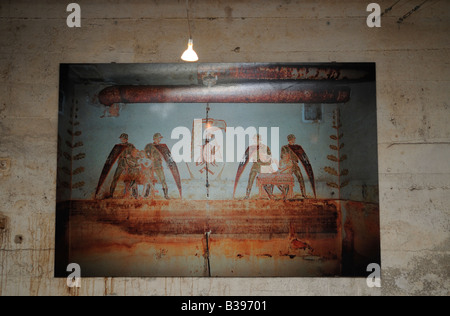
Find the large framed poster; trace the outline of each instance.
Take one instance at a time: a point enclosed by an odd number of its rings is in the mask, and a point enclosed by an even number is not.
[[[366,267],[371,263],[380,263],[380,246],[375,63],[281,63],[247,64],[62,64],[60,74],[60,101],[59,112],[55,276],[67,277],[66,267],[71,263],[78,263],[83,277],[294,277],[367,276]]]

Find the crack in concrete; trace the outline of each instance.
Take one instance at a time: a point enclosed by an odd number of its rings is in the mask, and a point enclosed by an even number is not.
[[[450,145],[450,142],[401,142],[397,143],[391,143],[391,144],[386,147],[389,148],[390,148],[394,146],[403,145]]]

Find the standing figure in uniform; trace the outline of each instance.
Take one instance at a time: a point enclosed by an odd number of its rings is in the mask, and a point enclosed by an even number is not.
[[[140,175],[141,171],[140,172],[140,167],[138,162],[139,156],[138,158],[139,152],[137,149],[133,149],[130,154],[125,158],[126,164],[126,169],[124,173],[125,194],[124,198],[129,198],[131,194],[132,198],[138,198],[138,187]]]
[[[249,177],[248,184],[246,191],[246,195],[245,199],[249,199],[250,195],[256,176],[261,173],[262,166],[270,166],[272,163],[271,156],[271,152],[270,148],[266,145],[262,143],[261,135],[257,134],[254,138],[256,145],[254,145],[256,148],[251,155],[254,156],[249,158],[253,160],[253,162]]]
[[[161,184],[163,189],[165,199],[169,199],[168,193],[168,189],[163,168],[162,157],[160,151],[153,145],[159,145],[163,137],[160,133],[156,133],[153,137],[153,143],[149,144],[145,147],[146,157],[152,161],[152,165],[153,171],[156,175],[157,178]]]
[[[306,192],[304,180],[300,168],[298,164],[299,160],[298,156],[290,149],[289,145],[294,147],[296,140],[295,135],[291,134],[287,137],[289,144],[282,147],[281,150],[281,158],[282,164],[281,168],[282,170],[287,168],[291,170],[285,170],[286,173],[290,173],[294,175],[298,180],[303,198],[306,198]]]
[[[126,171],[128,166],[127,161],[127,157],[131,156],[134,150],[136,149],[134,145],[128,142],[128,135],[124,133],[120,135],[121,145],[126,145],[126,149],[122,152],[118,159],[118,165],[114,175],[113,180],[110,187],[110,196],[112,199],[118,182],[121,175]]]
[[[152,165],[152,161],[146,157],[145,151],[141,151],[139,155],[138,163],[140,167],[140,175],[138,184],[139,192],[139,196],[146,198],[151,195],[153,197],[154,193],[156,192],[153,181],[154,181],[153,170]]]

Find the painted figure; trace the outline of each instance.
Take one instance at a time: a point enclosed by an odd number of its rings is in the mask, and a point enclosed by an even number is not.
[[[169,199],[168,193],[168,189],[162,163],[162,157],[160,152],[155,145],[159,145],[163,137],[160,133],[156,133],[153,137],[153,143],[149,144],[145,147],[145,151],[148,159],[152,160],[152,165],[153,171],[157,178],[160,183],[161,183],[164,194],[165,199]]]
[[[313,170],[309,160],[305,152],[301,146],[296,144],[296,139],[295,135],[291,134],[287,136],[288,141],[288,145],[283,146],[281,149],[281,159],[280,172],[285,173],[290,173],[294,175],[298,180],[303,198],[307,198],[305,184],[304,179],[299,166],[299,162],[302,163],[307,173],[309,179],[313,188],[314,196],[316,196],[315,183]]]
[[[139,156],[138,158],[139,152],[137,149],[133,149],[130,154],[126,156],[125,161],[125,167],[123,179],[124,179],[125,189],[124,198],[129,198],[131,194],[131,196],[137,199],[139,195],[138,192],[138,185],[141,173],[141,170],[138,162]]]
[[[249,199],[251,192],[256,176],[262,172],[265,173],[269,173],[274,172],[267,169],[271,169],[272,160],[271,157],[271,152],[270,148],[266,145],[262,143],[261,135],[257,134],[254,138],[255,144],[248,147],[246,151],[243,159],[239,166],[236,177],[234,190],[233,194],[233,198],[234,198],[237,185],[242,174],[250,160],[254,161],[253,162],[249,177],[248,183],[246,191],[246,195],[245,199]]]
[[[272,162],[271,159],[271,152],[269,147],[262,143],[261,137],[258,133],[254,138],[256,148],[257,149],[253,151],[253,155],[249,157],[254,159],[250,173],[247,187],[246,191],[246,195],[245,199],[249,199],[250,195],[256,176],[261,173],[261,169],[265,166],[270,166]]]
[[[177,165],[173,159],[170,151],[166,144],[160,144],[163,137],[160,133],[156,133],[153,137],[153,143],[148,144],[145,148],[146,157],[151,160],[152,164],[152,169],[158,180],[161,184],[163,189],[165,199],[169,199],[168,188],[163,168],[162,159],[164,159],[172,173],[179,191],[181,198],[182,194],[181,181]]]
[[[138,162],[140,169],[140,175],[138,181],[138,193],[139,197],[143,197],[148,198],[146,197],[153,196],[156,191],[154,184],[155,178],[154,178],[152,162],[150,159],[146,158],[146,154],[145,151],[140,151],[139,156]]]
[[[113,199],[114,192],[120,177],[125,171],[127,168],[127,156],[132,154],[132,151],[135,150],[135,146],[128,142],[128,135],[124,133],[120,135],[121,144],[118,145],[121,147],[114,147],[117,148],[121,148],[120,153],[117,158],[118,164],[117,168],[114,175],[113,180],[110,187],[110,193],[109,197]],[[112,154],[115,151],[113,150]]]
[[[295,153],[289,148],[289,145],[295,145],[296,139],[295,135],[291,134],[287,136],[288,141],[288,145],[283,146],[281,149],[281,164],[280,169],[284,172],[293,174],[297,179],[299,183],[301,191],[302,197],[306,199],[306,192],[304,179],[299,166],[299,159]]]
[[[280,166],[277,172],[272,175],[276,177],[277,182],[279,182],[281,176],[284,175],[291,175],[292,173],[292,169],[294,165],[292,161],[288,155],[284,155],[284,156],[280,162]],[[289,192],[292,189],[290,188],[292,185],[284,183],[285,184],[278,184],[276,185],[282,194],[282,197],[285,202],[288,198]],[[264,189],[267,194],[271,200],[274,199],[273,190],[274,192],[274,185],[275,184],[271,183],[269,184],[264,186]]]

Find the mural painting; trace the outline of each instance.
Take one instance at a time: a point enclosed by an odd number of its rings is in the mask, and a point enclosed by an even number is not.
[[[370,63],[322,64],[259,64],[61,64],[61,92],[59,124],[55,276],[67,277],[66,267],[70,262],[79,264],[84,277],[202,276],[207,277],[292,277],[367,276],[366,268],[371,262],[380,264],[375,65]]]

